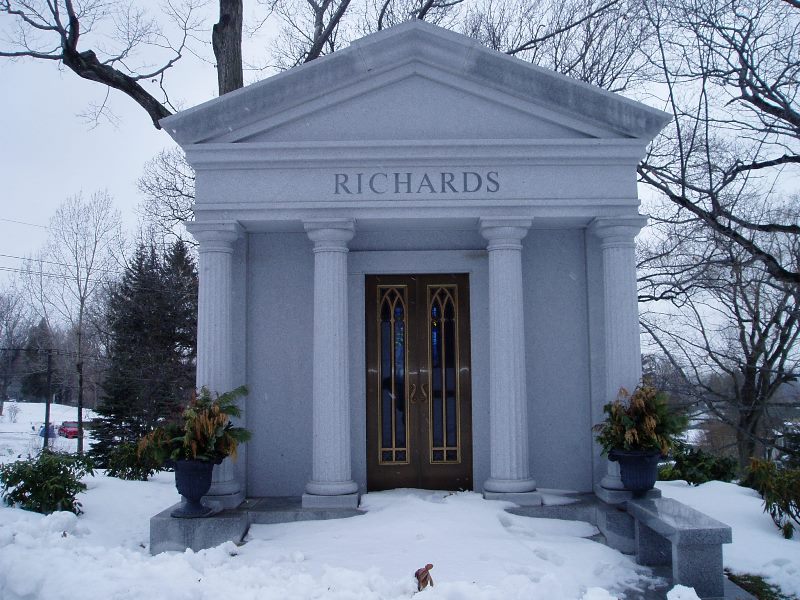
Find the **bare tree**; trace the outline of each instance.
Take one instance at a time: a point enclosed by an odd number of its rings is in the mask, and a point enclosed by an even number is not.
[[[772,414],[787,408],[800,408],[800,403],[780,397],[781,390],[800,375],[800,352],[796,347],[800,329],[800,285],[785,282],[775,278],[764,265],[727,237],[716,233],[700,221],[674,219],[674,211],[660,220],[641,252],[640,294],[647,302],[641,316],[641,323],[655,350],[666,356],[678,377],[671,382],[694,414],[727,424],[735,433],[736,453],[741,467],[746,466],[750,457],[774,443],[766,426]],[[763,234],[756,241],[785,264],[797,266],[800,261],[800,241],[792,235],[770,236]],[[744,206],[759,207],[759,202],[740,198],[737,205],[742,215],[751,216]]]
[[[187,234],[182,223],[193,220],[193,208],[195,185],[195,172],[186,161],[183,151],[178,146],[159,153],[145,165],[144,172],[138,181],[138,188],[144,198],[138,207],[144,220],[155,228],[162,237],[180,239],[193,246],[197,243]]]
[[[29,322],[29,316],[21,295],[15,288],[8,288],[0,293],[0,415],[3,415],[3,402],[9,398],[9,388],[14,377],[18,374],[17,364],[22,357],[24,342]]]
[[[667,91],[667,105],[675,119],[664,135],[655,143],[639,169],[641,179],[682,209],[681,219],[695,218],[716,233],[741,247],[749,257],[762,262],[772,277],[788,283],[800,284],[800,272],[791,256],[776,255],[772,234],[798,236],[800,232],[796,213],[787,212],[787,190],[791,189],[800,159],[800,108],[797,103],[800,74],[800,4],[770,0],[679,0],[668,3],[645,0],[646,14],[657,36],[658,52],[654,54],[654,64],[661,71],[656,81]],[[754,211],[743,210],[739,199],[757,197],[764,210]]]
[[[48,241],[36,258],[28,261],[25,274],[31,299],[39,315],[51,328],[56,323],[65,325],[75,343],[71,355],[77,380],[77,398],[79,431],[78,451],[83,452],[84,359],[87,350],[90,308],[93,300],[102,289],[106,281],[118,272],[118,264],[115,255],[121,248],[120,218],[108,193],[103,191],[95,193],[87,202],[80,194],[69,198],[60,206],[50,222]]]
[[[0,57],[27,58],[58,62],[83,78],[120,91],[140,105],[150,117],[155,127],[159,129],[158,120],[170,114],[174,109],[163,85],[165,73],[177,63],[197,40],[202,24],[196,14],[203,0],[186,0],[164,3],[161,17],[167,25],[163,26],[143,8],[137,8],[133,3],[78,2],[74,0],[0,0],[0,14],[11,20],[5,38],[0,40]],[[105,101],[93,110],[98,118],[108,108]],[[160,64],[152,66],[153,54],[160,56]]]
[[[651,27],[641,6],[640,0],[568,0],[562,2],[519,0],[489,0],[471,7],[466,11],[461,28],[464,33],[477,39],[486,46],[600,87],[617,92],[630,89],[650,79],[654,72],[647,58],[654,40]]]
[[[274,10],[280,21],[280,31],[272,51],[276,67],[280,69],[288,69],[332,53],[347,44],[351,40],[350,29],[343,20],[352,0],[277,0],[274,5]]]

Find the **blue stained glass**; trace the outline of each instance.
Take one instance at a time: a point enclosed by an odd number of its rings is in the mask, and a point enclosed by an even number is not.
[[[442,399],[440,395],[433,397],[432,410],[433,425],[432,428],[433,447],[440,447],[444,445],[443,427],[442,418]]]
[[[396,447],[404,447],[406,443],[405,400],[405,334],[404,321],[395,321],[395,388],[396,392],[395,403],[395,421],[396,443]],[[402,319],[402,308],[400,308],[399,313]],[[396,308],[395,315],[399,314]]]
[[[455,323],[453,317],[452,302],[447,301],[445,315],[451,315],[443,321],[443,337],[445,349],[444,353],[446,362],[445,366],[446,414],[446,437],[448,446],[456,446],[457,440],[456,375],[455,336],[456,338]]]
[[[442,446],[444,442],[444,429],[442,416],[442,382],[441,329],[442,321],[439,319],[441,312],[438,302],[434,299],[431,308],[430,340],[431,346],[431,414],[432,418],[431,423],[433,447]]]
[[[381,425],[382,448],[392,448],[392,430],[391,426],[392,404],[391,381],[391,347],[390,343],[391,333],[391,323],[385,321],[380,323],[381,335]]]
[[[440,365],[441,356],[440,355],[440,338],[439,321],[434,319],[431,323],[431,366],[437,369]]]

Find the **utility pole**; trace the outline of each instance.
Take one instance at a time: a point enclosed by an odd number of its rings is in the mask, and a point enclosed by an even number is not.
[[[77,451],[79,455],[83,454],[83,389],[84,385],[83,370],[83,362],[81,358],[76,365],[79,379],[78,386],[78,442]],[[80,335],[78,338],[80,343]]]
[[[52,349],[47,349],[47,377],[46,384],[47,392],[45,412],[44,435],[43,450],[47,449],[49,444],[50,418],[50,408],[52,395],[51,390],[52,368]]]

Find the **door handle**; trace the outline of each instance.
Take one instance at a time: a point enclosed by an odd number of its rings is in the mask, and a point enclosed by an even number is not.
[[[412,383],[411,385],[410,396],[410,403],[415,405],[416,401],[416,385]]]
[[[426,384],[422,384],[421,386],[422,398],[422,403],[424,403],[428,401],[428,393],[426,389]]]

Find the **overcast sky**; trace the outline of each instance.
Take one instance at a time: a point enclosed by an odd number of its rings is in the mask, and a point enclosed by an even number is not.
[[[0,58],[0,130],[2,137],[0,148],[0,180],[2,184],[2,212],[0,216],[0,252],[0,268],[17,268],[20,261],[8,257],[32,255],[42,244],[47,234],[46,225],[60,203],[69,196],[82,192],[88,197],[96,190],[108,189],[121,212],[127,229],[136,230],[136,207],[139,201],[136,183],[145,162],[173,141],[163,132],[155,129],[144,111],[117,91],[111,104],[119,119],[118,127],[105,123],[93,129],[79,115],[92,103],[101,103],[105,96],[105,87],[80,79],[72,72],[58,69],[55,63],[43,63],[34,61],[14,62]]]
[[[145,111],[120,92],[112,90],[108,105],[118,118],[117,126],[104,122],[94,128],[81,115],[92,105],[100,105],[106,97],[107,87],[80,78],[54,61],[0,59],[0,176],[2,199],[0,215],[0,285],[8,281],[8,269],[19,269],[21,258],[35,253],[44,243],[49,220],[60,203],[68,197],[81,192],[87,197],[97,190],[108,189],[122,215],[125,227],[131,236],[137,231],[139,195],[136,184],[145,163],[163,149],[175,145],[166,133],[155,129]],[[166,81],[171,100],[182,109],[216,97],[216,72],[212,64],[188,55],[169,71]],[[246,52],[264,55],[270,30],[265,29],[257,39],[245,39]],[[206,23],[209,29],[217,14],[209,8]],[[8,16],[0,16],[0,31],[9,24]],[[267,75],[251,73],[244,78],[251,81]],[[200,36],[210,41],[210,31]],[[207,58],[211,56],[210,48],[204,48]]]

